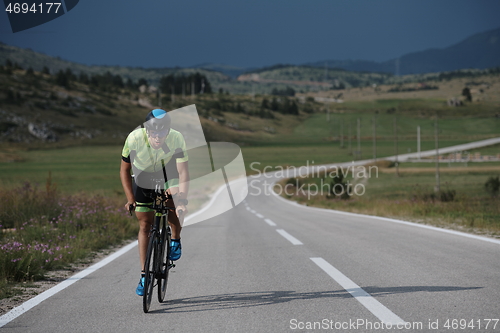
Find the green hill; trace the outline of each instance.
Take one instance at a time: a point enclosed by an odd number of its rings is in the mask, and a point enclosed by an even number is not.
[[[14,62],[24,69],[32,68],[33,70],[41,72],[46,66],[53,75],[61,70],[65,71],[68,67],[74,73],[78,74],[83,73],[90,74],[102,74],[109,72],[115,75],[119,75],[124,79],[130,79],[136,82],[140,79],[144,79],[153,85],[157,85],[161,77],[172,74],[181,75],[189,75],[197,72],[206,76],[212,83],[224,82],[230,80],[229,77],[219,72],[202,68],[152,68],[130,67],[108,66],[89,66],[72,62],[56,57],[49,56],[29,49],[24,49],[0,43],[0,65],[4,65],[7,60]]]
[[[72,62],[33,51],[29,49],[24,49],[0,43],[0,66],[9,61],[24,69],[32,69],[39,72],[44,70],[53,74],[69,69],[77,75],[84,73],[88,75],[102,75],[109,73],[115,76],[119,75],[124,81],[130,80],[134,82],[141,80],[153,86],[158,86],[160,79],[168,75],[184,76],[199,73],[207,77],[214,91],[220,90],[234,94],[270,94],[275,90],[284,90],[291,87],[295,92],[315,92],[331,90],[337,90],[386,84],[399,84],[447,79],[455,77],[468,76],[477,76],[492,72],[498,73],[500,68],[479,70],[475,69],[459,70],[451,72],[421,74],[398,76],[385,73],[350,71],[338,68],[328,68],[317,66],[276,65],[253,70],[242,74],[243,68],[231,66],[214,64],[204,64],[188,68],[151,68],[107,66],[89,66]]]

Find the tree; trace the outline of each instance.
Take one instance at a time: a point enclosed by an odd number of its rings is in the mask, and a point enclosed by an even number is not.
[[[497,175],[497,177],[490,177],[484,185],[487,192],[493,197],[499,196],[498,195],[500,191],[500,179]]]
[[[70,68],[67,68],[65,73],[66,75],[68,80],[71,81],[75,81],[77,79],[76,76],[76,74],[75,76]]]
[[[172,74],[165,76],[161,78],[159,86],[161,91],[165,93],[182,94],[183,92],[183,87],[185,88],[184,93],[190,94],[194,93],[195,94],[211,93],[212,92],[210,83],[209,82],[205,75],[196,72],[196,73],[188,75],[176,75]],[[219,89],[219,94],[223,94],[224,92],[222,88]],[[190,90],[194,88],[194,92]]]
[[[261,105],[261,109],[268,109],[270,108],[268,100],[265,98],[263,98]]]
[[[114,77],[113,75],[111,82],[112,80],[112,85],[116,87],[123,88],[124,86],[123,81],[120,75],[115,75]]]
[[[56,84],[57,84],[67,89],[70,89],[70,81],[67,75],[67,73],[60,69],[56,76]]]
[[[81,72],[79,76],[79,81],[84,84],[88,85],[90,82],[89,78],[87,74],[83,72]]]
[[[270,109],[274,111],[278,111],[279,109],[279,104],[278,100],[274,97],[273,98],[271,101],[270,105]]]
[[[136,86],[133,82],[131,78],[128,78],[126,84],[126,88],[130,89],[134,89],[138,88]]]
[[[146,79],[142,78],[141,77],[138,81],[138,85],[139,87],[143,85],[147,86],[149,85]]]
[[[284,101],[281,106],[281,113],[286,114],[298,115],[299,113],[298,107],[295,101],[291,101],[287,98],[285,96]]]
[[[464,96],[468,102],[471,102],[472,100],[472,96],[469,88],[467,87],[465,87],[462,91],[462,96]]]
[[[292,88],[287,86],[286,89],[281,90],[274,87],[271,93],[271,94],[277,96],[288,96],[292,97],[295,96],[295,90]]]

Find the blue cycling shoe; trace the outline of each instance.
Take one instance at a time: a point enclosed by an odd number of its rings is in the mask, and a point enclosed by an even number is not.
[[[144,294],[144,288],[145,280],[145,276],[141,276],[141,278],[138,285],[136,289],[136,294],[139,296],[143,296]]]
[[[170,260],[174,261],[178,260],[181,256],[181,246],[180,239],[171,239],[170,249],[169,258]]]

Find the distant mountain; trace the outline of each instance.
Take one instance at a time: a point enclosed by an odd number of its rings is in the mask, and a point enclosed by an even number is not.
[[[247,72],[254,69],[255,68],[247,68],[228,65],[211,63],[204,63],[202,64],[197,65],[190,67],[193,68],[199,68],[213,71],[220,72],[230,77],[235,78],[236,78],[243,73]]]
[[[257,68],[249,68],[213,63],[205,63],[186,68],[175,67],[153,68],[106,66],[89,66],[72,62],[33,51],[0,43],[0,66],[5,64],[7,59],[26,69],[31,68],[38,72],[47,66],[53,75],[61,70],[71,69],[73,73],[102,74],[108,71],[125,79],[131,79],[135,82],[142,78],[156,86],[161,77],[172,74],[179,75],[188,75],[199,71],[207,77],[213,89],[217,91],[222,90],[237,94],[252,93],[270,93],[274,88],[283,89],[289,86],[299,91],[315,91],[319,89],[365,86],[364,85],[397,83],[402,78],[393,74],[406,75],[415,73],[415,80],[425,80],[426,73],[439,73],[471,68],[481,70],[500,66],[500,28],[469,37],[457,44],[441,49],[432,49],[407,54],[395,59],[382,62],[362,60],[325,60],[300,65],[288,64],[276,64],[272,66]],[[428,74],[434,76],[438,74]]]
[[[496,67],[500,66],[500,28],[477,34],[467,38],[461,42],[443,49],[430,49],[423,51],[406,54],[398,58],[389,60],[384,62],[378,62],[358,60],[326,60],[304,64],[306,65],[318,67],[340,68],[351,71],[383,72],[401,75],[431,73],[451,71],[470,68],[481,69]]]
[[[387,73],[394,74],[394,65],[387,66],[385,63],[381,63],[373,61],[359,60],[325,60],[321,61],[313,62],[302,64],[305,66],[309,66],[323,68],[328,68],[341,69],[349,71],[362,72]]]
[[[89,74],[103,74],[108,71],[115,75],[119,75],[125,79],[129,78],[135,81],[144,78],[152,84],[156,85],[161,77],[172,74],[187,75],[197,72],[205,75],[211,83],[224,82],[230,80],[228,76],[210,69],[201,68],[183,68],[175,67],[153,68],[131,67],[107,66],[96,66],[98,65],[89,66],[69,61],[34,51],[30,49],[25,49],[5,44],[0,42],[0,66],[5,64],[7,59],[14,62],[25,69],[31,68],[36,71],[41,71],[46,66],[53,75],[61,70],[65,71],[68,67],[76,74],[83,72]]]

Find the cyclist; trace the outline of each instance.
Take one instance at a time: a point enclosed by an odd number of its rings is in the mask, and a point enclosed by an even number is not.
[[[148,191],[154,189],[154,182],[161,179],[168,195],[167,206],[174,207],[174,199],[176,204],[176,212],[169,211],[168,218],[172,233],[170,260],[178,260],[181,255],[181,245],[180,240],[181,224],[187,211],[187,195],[189,188],[188,158],[184,138],[180,132],[170,128],[171,122],[169,114],[161,109],[154,109],[147,116],[143,127],[139,127],[130,133],[125,142],[122,152],[122,158],[120,170],[120,177],[127,200],[125,207],[127,211],[131,205],[135,208],[135,213],[138,219],[140,228],[138,235],[139,254],[142,273],[136,292],[141,297],[144,293],[144,267],[146,258],[149,234],[154,220],[155,212],[145,205],[152,205],[152,199],[147,196]],[[134,175],[134,180],[132,180],[131,169]]]

